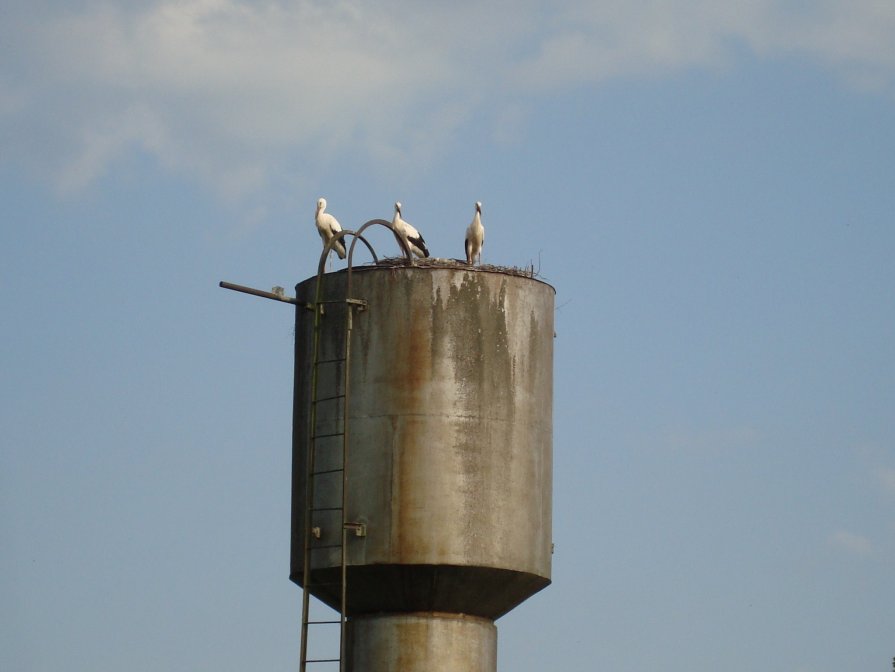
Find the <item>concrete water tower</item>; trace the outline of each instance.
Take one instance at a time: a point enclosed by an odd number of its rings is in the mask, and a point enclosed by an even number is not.
[[[326,662],[351,672],[496,672],[497,637],[494,621],[551,582],[552,409],[554,289],[529,273],[443,261],[352,266],[353,250],[365,227],[383,220],[374,220],[355,233],[347,270],[325,274],[322,257],[318,275],[296,285],[291,579],[303,587],[301,671]],[[340,623],[340,653],[326,660],[315,660],[307,651],[317,625]],[[338,611],[337,621],[314,621],[308,614],[311,595]]]

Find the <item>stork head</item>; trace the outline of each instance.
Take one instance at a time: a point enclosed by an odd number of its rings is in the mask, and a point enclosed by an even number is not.
[[[480,215],[482,211],[482,203],[478,201],[475,203],[476,213],[477,211]]]
[[[402,204],[400,202],[396,202],[395,204],[395,208],[396,214],[400,215],[401,213]]]
[[[317,204],[317,208],[318,212],[323,210],[325,209],[327,204],[326,199],[322,197],[318,199]]]

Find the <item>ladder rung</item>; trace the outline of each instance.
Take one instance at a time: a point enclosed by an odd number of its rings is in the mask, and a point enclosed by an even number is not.
[[[315,435],[312,440],[323,438],[330,438],[340,436],[344,436],[344,432],[335,432],[337,433],[332,433]]]
[[[308,659],[304,662],[309,663],[325,663],[340,662],[340,658],[334,658],[332,659]]]
[[[343,507],[327,507],[313,508],[309,509],[313,512],[318,511],[341,511]]]
[[[311,546],[310,550],[313,551],[318,550],[322,550],[336,548],[342,548],[342,544],[331,544],[327,545],[315,545]]]
[[[345,398],[346,394],[340,394],[331,396],[319,398],[313,401],[312,403],[319,403],[338,399]]]
[[[307,625],[314,625],[335,624],[340,624],[343,622],[340,620],[328,620],[324,621],[308,621]],[[321,585],[319,584],[313,584],[316,585]]]
[[[312,472],[312,476],[322,475],[334,473],[343,472],[345,468],[336,468],[332,469],[324,470]]]
[[[317,365],[321,364],[338,363],[345,362],[345,357],[340,358],[321,359],[316,362]]]

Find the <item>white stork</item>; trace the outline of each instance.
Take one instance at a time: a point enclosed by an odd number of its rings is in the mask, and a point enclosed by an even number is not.
[[[475,263],[476,259],[481,263],[481,254],[484,242],[485,230],[482,224],[481,217],[481,212],[482,206],[481,202],[476,202],[474,218],[466,230],[465,241],[465,248],[467,264],[471,265]]]
[[[333,215],[325,212],[327,204],[325,198],[318,198],[315,222],[325,249],[325,247],[333,237],[337,233],[342,231],[342,227]],[[333,248],[341,259],[345,259],[346,253],[343,239],[339,239],[334,243]]]
[[[401,202],[395,202],[395,213],[392,224],[397,235],[401,238],[412,253],[421,258],[426,258],[430,256],[424,240],[419,231],[401,217]]]

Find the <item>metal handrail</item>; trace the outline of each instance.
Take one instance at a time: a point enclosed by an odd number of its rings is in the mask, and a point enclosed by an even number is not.
[[[348,410],[350,403],[350,347],[354,308],[366,309],[366,302],[352,297],[353,284],[354,252],[359,239],[364,244],[377,264],[379,259],[373,247],[362,234],[367,228],[380,224],[393,232],[407,260],[412,264],[413,260],[409,248],[396,232],[391,223],[382,219],[374,219],[365,223],[356,231],[345,229],[335,234],[324,246],[318,265],[314,302],[308,306],[314,311],[314,341],[313,345],[309,418],[308,453],[306,463],[306,493],[303,572],[302,635],[300,671],[305,672],[307,663],[324,661],[307,659],[308,626],[314,623],[309,620],[310,585],[311,581],[311,551],[320,546],[311,547],[310,532],[313,522],[311,513],[314,496],[313,480],[316,474],[314,470],[316,440],[324,437],[316,435],[318,369],[323,312],[322,289],[326,262],[336,242],[350,236],[352,240],[347,253],[347,273],[345,289],[346,323],[342,379],[342,393],[333,397],[342,399],[342,432],[335,432],[332,436],[342,435],[341,544],[331,546],[340,548],[340,648],[339,659],[327,659],[327,662],[339,662],[339,672],[344,672],[347,649],[347,539],[349,528],[359,535],[363,525],[346,521],[348,488],[349,436]]]

